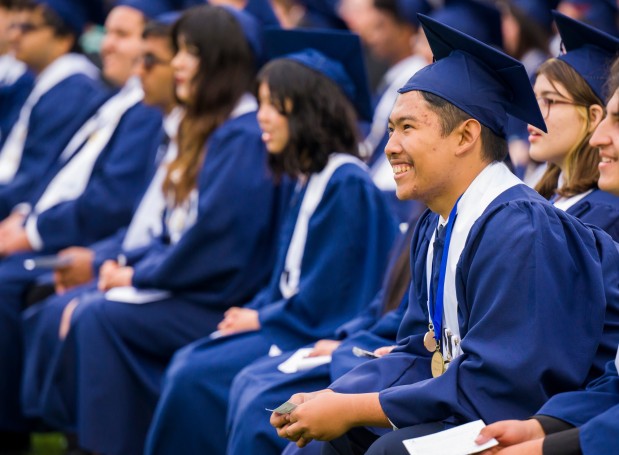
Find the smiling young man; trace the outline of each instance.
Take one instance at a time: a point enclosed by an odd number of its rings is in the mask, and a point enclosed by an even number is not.
[[[361,454],[407,454],[401,441],[479,419],[490,423],[508,415],[528,416],[555,393],[578,388],[600,372],[611,357],[619,336],[612,328],[619,316],[616,295],[612,301],[610,283],[616,282],[618,253],[611,239],[604,232],[592,231],[573,218],[557,210],[510,173],[502,161],[507,153],[505,134],[508,113],[545,130],[545,126],[522,64],[486,45],[432,19],[420,17],[437,62],[418,72],[401,89],[389,120],[390,138],[385,150],[394,170],[398,197],[421,199],[429,208],[418,223],[411,250],[412,279],[408,309],[400,327],[397,346],[389,355],[365,362],[322,391],[292,396],[297,408],[287,415],[274,413],[270,419],[280,435],[303,446],[313,439],[331,440],[322,453]],[[404,428],[377,439],[389,427]]]

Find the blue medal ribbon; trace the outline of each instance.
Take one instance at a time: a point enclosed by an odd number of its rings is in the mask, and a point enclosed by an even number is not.
[[[456,202],[449,215],[447,222],[445,236],[445,241],[442,253],[440,265],[436,296],[434,300],[434,304],[431,308],[431,317],[434,333],[434,337],[439,347],[442,334],[442,327],[444,308],[444,286],[449,248],[453,228],[457,214],[457,208],[459,200],[463,196],[460,196]],[[431,287],[431,294],[433,290]],[[431,295],[431,302],[433,300]]]

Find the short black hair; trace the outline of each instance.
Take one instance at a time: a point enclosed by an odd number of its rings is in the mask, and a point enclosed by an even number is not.
[[[141,37],[145,39],[149,37],[169,38],[172,43],[172,25],[166,24],[160,22],[155,20],[151,20],[146,23],[144,30]]]
[[[337,84],[321,73],[292,60],[284,59],[277,59],[265,65],[258,75],[258,80],[267,84],[271,95],[271,101],[288,120],[290,139],[283,154],[271,155],[271,164],[275,173],[285,172],[292,175],[320,172],[326,165],[330,154],[336,152],[358,155],[358,145],[356,114],[352,104]]]
[[[429,108],[438,115],[441,126],[441,133],[443,137],[448,135],[458,126],[467,120],[473,117],[448,101],[432,93],[421,91],[421,95],[428,104]],[[482,158],[490,162],[499,161],[504,161],[508,154],[508,145],[506,139],[498,135],[485,125],[481,124]]]

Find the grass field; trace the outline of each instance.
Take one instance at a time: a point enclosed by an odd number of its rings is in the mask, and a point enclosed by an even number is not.
[[[64,455],[66,448],[66,441],[64,435],[57,433],[39,433],[32,436],[32,447],[29,453],[31,455]]]

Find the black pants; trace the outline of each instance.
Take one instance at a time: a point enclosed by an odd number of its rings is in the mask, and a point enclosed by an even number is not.
[[[350,431],[341,437],[325,444],[321,455],[359,455],[367,453],[367,455],[410,455],[403,444],[404,440],[436,433],[445,429],[444,423],[436,422],[408,427],[389,433],[379,438],[374,434],[363,428],[356,428]]]

